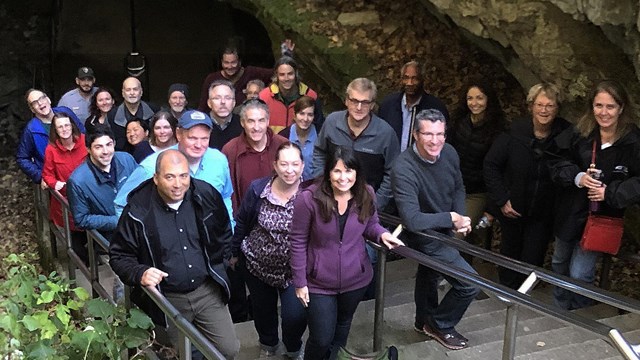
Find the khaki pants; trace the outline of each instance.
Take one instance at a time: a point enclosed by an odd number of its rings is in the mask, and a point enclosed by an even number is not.
[[[179,293],[166,293],[165,296],[171,304],[207,338],[213,343],[226,359],[232,359],[238,354],[240,346],[228,308],[223,301],[223,288],[217,283],[210,279],[208,279],[194,291],[185,294]],[[178,342],[178,329],[170,323],[167,333],[174,347]]]

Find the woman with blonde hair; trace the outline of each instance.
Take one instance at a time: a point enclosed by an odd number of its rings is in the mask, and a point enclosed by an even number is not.
[[[547,168],[548,153],[554,147],[554,138],[571,124],[558,116],[560,101],[560,92],[554,84],[542,83],[533,86],[529,91],[527,101],[531,116],[513,121],[509,132],[498,136],[485,157],[484,164],[484,176],[489,196],[490,205],[499,208],[495,212],[502,227],[501,254],[537,266],[542,266],[548,245],[553,235],[552,231],[555,190]],[[502,284],[517,290],[527,276],[505,268],[499,268],[499,279]]]

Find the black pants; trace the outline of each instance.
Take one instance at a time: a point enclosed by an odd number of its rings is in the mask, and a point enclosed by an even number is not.
[[[502,228],[502,233],[500,251],[505,256],[537,266],[543,265],[549,242],[552,238],[553,224],[551,220],[546,218],[541,218],[525,217],[517,219],[511,219],[500,216],[500,221]],[[523,274],[503,268],[499,268],[499,275],[500,283],[511,288],[515,289],[519,288],[528,275]]]
[[[230,283],[230,290],[229,309],[233,322],[235,323],[248,321],[251,310],[251,305],[249,297],[247,296],[246,285],[242,267],[244,267],[244,261],[238,261],[234,270],[227,266],[227,273]]]

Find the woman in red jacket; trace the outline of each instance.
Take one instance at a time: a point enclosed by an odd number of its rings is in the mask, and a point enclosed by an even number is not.
[[[49,143],[46,148],[42,176],[43,181],[47,184],[50,189],[58,191],[66,198],[66,184],[67,180],[75,169],[85,160],[87,153],[84,137],[77,125],[66,114],[60,113],[56,113],[52,119],[51,130],[49,136]],[[75,251],[83,260],[87,261],[86,252],[83,243],[76,244],[81,241],[87,242],[83,231],[78,231],[74,228],[72,217],[69,215],[69,224],[72,231],[72,243]],[[63,227],[64,223],[61,204],[52,195],[50,203],[50,217],[58,227]]]

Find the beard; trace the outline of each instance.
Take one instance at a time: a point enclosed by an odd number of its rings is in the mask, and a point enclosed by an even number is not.
[[[81,86],[78,87],[78,88],[81,93],[85,95],[91,95],[91,94],[93,87],[88,87],[88,90],[85,90],[85,87]]]

